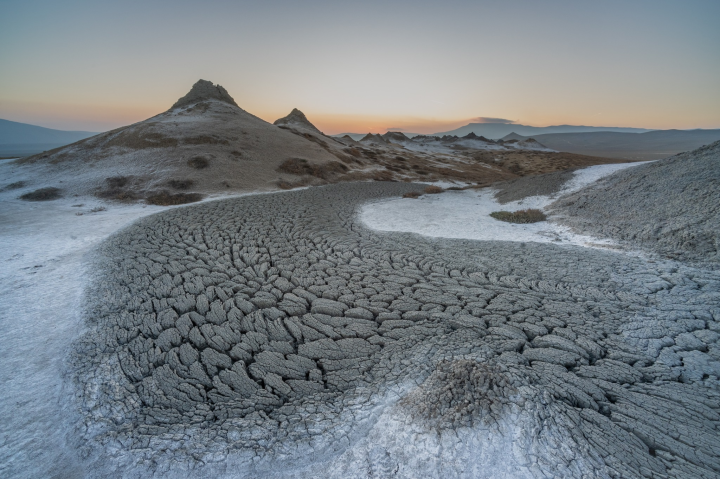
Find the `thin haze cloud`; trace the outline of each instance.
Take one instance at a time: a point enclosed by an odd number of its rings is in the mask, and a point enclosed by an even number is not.
[[[87,0],[9,0],[3,2],[0,35],[0,118],[66,129],[103,130],[134,122],[166,110],[201,77],[223,85],[243,108],[271,122],[295,108],[301,109],[325,132],[380,130],[386,124],[416,132],[434,132],[478,115],[538,126],[554,124],[595,124],[601,118],[604,125],[656,128],[720,128],[720,59],[719,2],[703,0],[673,2],[608,0],[603,2],[547,1],[366,2],[362,4],[324,1],[292,2],[213,1],[200,3],[161,1],[92,2]]]

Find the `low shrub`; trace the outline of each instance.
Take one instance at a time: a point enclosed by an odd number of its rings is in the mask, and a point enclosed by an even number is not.
[[[427,194],[436,194],[440,193],[444,191],[443,188],[433,185],[426,187],[424,191]]]
[[[547,217],[540,209],[527,209],[525,210],[518,210],[513,212],[507,211],[499,211],[490,213],[490,216],[498,220],[513,223],[525,224],[526,223],[533,223],[545,221]]]
[[[129,181],[128,177],[121,176],[112,177],[106,178],[105,182],[107,183],[108,188],[113,189],[117,188],[121,188],[127,185]]]
[[[299,176],[308,175],[323,179],[328,179],[335,175],[345,173],[349,168],[342,163],[333,161],[320,164],[311,164],[306,159],[296,158],[292,158],[283,162],[276,170],[280,172]]]
[[[167,191],[162,191],[146,197],[146,201],[150,204],[163,206],[178,205],[200,201],[202,199],[202,195],[195,193],[170,193]]]
[[[4,189],[9,190],[17,189],[22,188],[26,186],[26,182],[24,181],[18,181],[7,185]]]
[[[415,199],[422,195],[421,194],[421,193],[415,191],[411,191],[413,192],[410,192],[403,194],[403,198],[408,198]]]
[[[209,166],[209,162],[206,158],[202,157],[195,157],[188,160],[187,164],[191,167],[197,169],[204,169],[208,167]]]
[[[20,199],[28,201],[45,201],[54,200],[62,197],[60,189],[53,187],[46,187],[25,194],[20,196]]]
[[[192,180],[188,179],[182,180],[173,179],[168,182],[169,186],[175,189],[181,190],[185,190],[189,189],[193,186],[195,182]]]

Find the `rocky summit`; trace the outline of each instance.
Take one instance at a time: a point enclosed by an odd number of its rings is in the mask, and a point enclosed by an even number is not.
[[[175,109],[194,104],[200,102],[210,100],[217,100],[236,106],[238,106],[234,100],[222,86],[216,85],[209,81],[200,79],[199,81],[195,83],[189,92],[178,100],[170,109]]]

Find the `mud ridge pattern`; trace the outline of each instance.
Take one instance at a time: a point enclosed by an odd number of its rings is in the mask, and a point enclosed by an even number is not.
[[[76,346],[72,362],[82,419],[78,430],[88,467],[105,476],[157,474],[268,477],[400,477],[479,477],[490,473],[482,463],[480,433],[509,440],[508,463],[515,477],[720,477],[720,344],[720,275],[673,262],[652,262],[615,253],[556,245],[428,239],[416,235],[368,231],[357,222],[356,209],[365,202],[421,190],[423,185],[362,182],[240,198],[175,209],[142,220],[106,241],[97,261],[101,272],[89,294],[88,330]],[[394,434],[381,432],[395,424]]]

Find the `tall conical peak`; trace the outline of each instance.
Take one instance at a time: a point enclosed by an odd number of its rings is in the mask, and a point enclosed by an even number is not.
[[[320,132],[307,118],[304,113],[296,108],[294,108],[287,116],[276,120],[273,124],[278,126],[282,126],[286,125],[291,126],[301,126],[310,129],[314,131]]]
[[[233,105],[238,106],[234,100],[222,86],[216,85],[209,81],[202,79],[196,82],[188,93],[177,101],[172,107],[172,109],[188,105],[211,99],[222,101]]]

